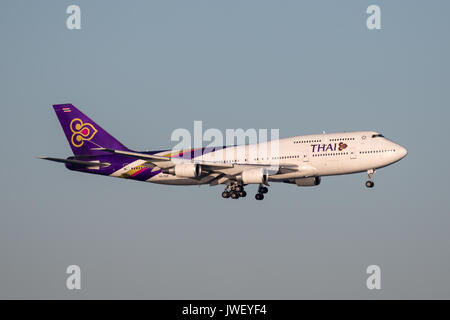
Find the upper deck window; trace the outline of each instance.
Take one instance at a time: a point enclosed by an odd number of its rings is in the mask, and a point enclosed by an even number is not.
[[[371,136],[373,137],[371,138],[381,137],[385,137],[381,134],[375,134]]]

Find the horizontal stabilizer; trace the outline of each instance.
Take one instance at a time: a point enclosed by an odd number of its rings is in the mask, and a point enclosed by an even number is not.
[[[47,157],[38,157],[41,159],[57,162],[71,164],[84,167],[106,167],[110,165],[109,163],[103,163],[91,161],[86,161],[71,159],[66,159]]]

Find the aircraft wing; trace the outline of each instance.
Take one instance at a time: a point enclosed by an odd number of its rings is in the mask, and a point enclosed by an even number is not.
[[[93,148],[93,150],[109,152],[110,153],[117,154],[130,157],[148,161],[161,168],[169,168],[175,165],[172,158],[164,156],[154,155],[143,153],[133,152],[127,151],[117,150],[106,148]],[[194,161],[192,162],[201,164],[204,169],[216,169],[233,168],[233,164],[221,164],[213,162],[201,161]]]
[[[227,174],[236,174],[240,173],[245,170],[250,168],[261,167],[265,167],[270,168],[275,166],[271,164],[250,163],[240,164],[222,163],[198,160],[194,159],[192,163],[200,164],[203,169],[210,171],[219,172]],[[174,166],[175,164],[172,158],[165,156],[154,155],[143,153],[127,151],[117,150],[106,148],[93,148],[93,150],[109,152],[110,153],[136,158],[150,162],[161,168],[166,168]],[[278,165],[279,168],[284,170],[293,171],[297,170],[297,166],[289,164],[290,165]],[[165,162],[170,162],[166,164],[162,164]]]
[[[98,148],[92,148],[92,150],[109,152],[110,153],[137,158],[144,160],[155,161],[155,160],[162,161],[171,161],[171,158],[163,156],[153,155],[142,153],[133,152],[118,150],[111,149],[107,148],[103,148],[102,147]]]
[[[235,180],[238,175],[247,170],[258,168],[267,168],[270,175],[283,174],[298,171],[298,166],[291,164],[281,164],[277,165],[271,164],[249,163],[242,164],[240,163],[221,163],[198,160],[195,159],[190,162],[201,165],[203,171],[208,173],[208,176],[199,177],[199,179],[204,179],[206,178],[210,180],[210,185],[222,184],[229,180]],[[162,156],[136,152],[117,150],[106,148],[94,148],[93,150],[103,151],[139,159],[145,160],[154,166],[163,169],[174,167],[176,163],[173,158]]]

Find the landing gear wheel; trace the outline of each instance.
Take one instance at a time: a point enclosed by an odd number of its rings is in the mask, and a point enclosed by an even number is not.
[[[231,191],[231,198],[234,199],[238,199],[239,198],[239,194],[233,191],[232,193]]]
[[[243,186],[237,185],[234,190],[237,192],[241,192],[244,191],[244,190]]]
[[[264,199],[264,195],[262,193],[258,193],[255,195],[255,199],[258,200],[263,200]]]
[[[268,188],[266,187],[262,187],[260,191],[261,193],[266,194],[268,192]]]
[[[365,186],[368,188],[373,188],[374,186],[374,182],[370,180],[368,180],[367,182],[366,180]]]
[[[229,198],[230,196],[230,192],[225,191],[223,192],[222,193],[222,197],[225,198]]]
[[[243,192],[242,190],[239,194],[240,197],[246,197],[247,193],[247,192],[243,190]]]
[[[374,186],[374,182],[372,181],[373,177],[374,173],[375,175],[376,170],[374,169],[370,169],[368,170],[367,171],[367,172],[369,180],[367,182],[366,180],[365,186],[368,188],[373,188]]]

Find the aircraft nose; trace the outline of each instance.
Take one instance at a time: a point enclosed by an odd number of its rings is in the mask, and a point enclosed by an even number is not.
[[[407,149],[401,146],[399,146],[398,151],[399,149],[399,153],[400,159],[404,158],[408,153]]]

